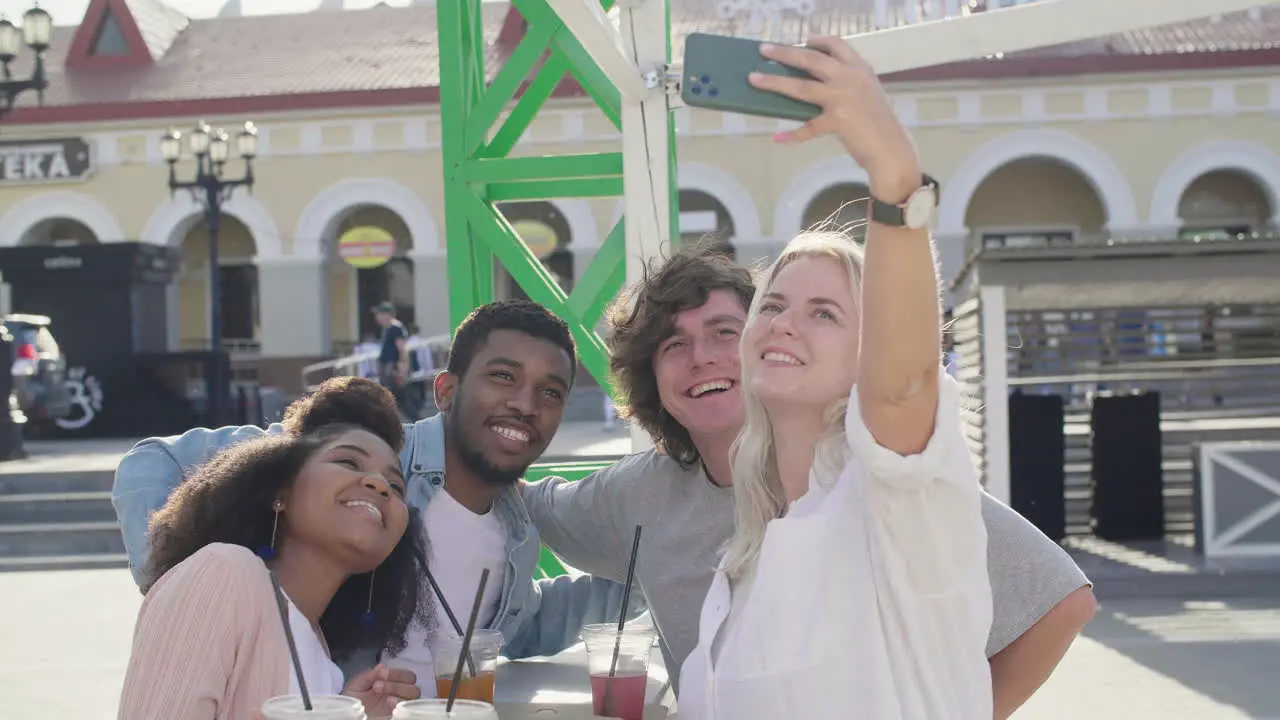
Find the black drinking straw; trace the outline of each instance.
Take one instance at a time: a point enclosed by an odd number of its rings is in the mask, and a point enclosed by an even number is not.
[[[463,635],[463,629],[444,597],[443,593],[430,570],[424,564],[423,569],[428,581],[432,588],[444,612],[459,636]],[[476,675],[476,670],[473,659],[469,653],[464,653],[470,675],[473,679]]]
[[[601,706],[601,713],[609,713],[611,681],[615,676],[620,652],[621,638],[625,623],[631,590],[633,585],[635,569],[642,530],[642,526],[636,525],[632,549],[617,628],[617,634],[609,674],[605,681]]]
[[[471,612],[468,625],[463,638],[459,658],[447,701],[446,713],[451,713],[462,679],[465,662],[469,655],[469,647],[477,620],[489,574],[489,568],[484,568],[482,573]]]
[[[287,602],[279,580],[275,573],[269,569],[269,575],[273,585],[276,600],[292,661],[296,674],[299,688],[305,710],[312,712],[313,708],[301,667],[300,660],[294,636],[292,632],[288,617]]]

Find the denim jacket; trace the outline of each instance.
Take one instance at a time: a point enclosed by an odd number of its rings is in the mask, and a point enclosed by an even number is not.
[[[516,487],[496,499],[493,509],[506,532],[508,560],[499,610],[489,629],[500,630],[505,640],[503,654],[511,659],[555,654],[576,643],[583,624],[616,621],[624,588],[616,583],[587,576],[533,580],[533,573],[540,554],[540,540]],[[112,497],[135,581],[141,586],[149,547],[147,531],[150,516],[164,505],[185,476],[222,449],[247,439],[285,431],[276,423],[265,431],[255,426],[194,429],[178,437],[144,439],[132,448],[117,467]],[[405,427],[406,441],[400,457],[407,484],[406,503],[422,512],[443,487],[445,471],[444,416],[439,414]],[[348,675],[375,665],[376,653],[368,652],[343,664]],[[633,596],[629,616],[634,618],[645,608]]]

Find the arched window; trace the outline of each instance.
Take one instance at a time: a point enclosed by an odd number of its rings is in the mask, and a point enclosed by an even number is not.
[[[831,186],[818,193],[808,205],[803,216],[803,227],[809,229],[822,225],[829,225],[854,231],[857,236],[861,237],[861,228],[865,223],[867,215],[867,201],[869,193],[865,185],[858,183],[841,183]]]
[[[682,243],[709,243],[730,257],[736,259],[736,249],[733,242],[736,231],[732,217],[724,204],[711,194],[698,190],[681,189],[678,196],[680,217],[679,221],[680,239]]]
[[[575,276],[574,259],[568,248],[573,236],[567,220],[554,204],[546,201],[504,203],[497,207],[532,252],[543,264],[566,294],[572,290]],[[528,299],[528,295],[515,279],[500,262],[495,259],[496,296],[508,298]]]

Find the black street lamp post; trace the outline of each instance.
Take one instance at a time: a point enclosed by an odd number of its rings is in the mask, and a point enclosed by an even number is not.
[[[29,90],[36,90],[43,102],[43,91],[49,86],[44,64],[44,53],[49,48],[52,29],[52,19],[48,12],[38,7],[33,7],[24,14],[21,30],[6,19],[0,19],[0,64],[4,78],[0,82],[0,117],[13,110],[18,96]],[[11,64],[17,58],[24,44],[35,54],[34,65],[30,78],[18,80],[13,79]]]
[[[208,417],[212,427],[227,423],[225,412],[229,394],[223,369],[223,338],[219,257],[218,246],[222,215],[222,204],[230,199],[236,188],[245,186],[251,193],[254,182],[253,161],[257,153],[257,130],[252,122],[246,122],[236,137],[237,153],[244,162],[244,173],[239,177],[231,178],[223,176],[225,165],[230,158],[230,141],[227,133],[221,129],[212,129],[202,121],[187,135],[188,147],[197,164],[194,180],[178,181],[176,166],[182,155],[182,133],[172,130],[161,138],[161,152],[169,167],[169,186],[172,193],[186,189],[203,208],[208,230],[209,262],[211,346],[213,359],[207,368]]]

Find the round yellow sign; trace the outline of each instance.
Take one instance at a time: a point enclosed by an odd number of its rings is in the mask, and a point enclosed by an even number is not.
[[[519,220],[511,224],[513,229],[521,239],[530,249],[535,257],[542,258],[546,256],[556,249],[558,242],[558,238],[554,229],[547,224],[537,220]]]
[[[358,269],[370,269],[382,266],[394,255],[396,247],[395,241],[391,233],[381,227],[363,226],[350,229],[338,239],[338,255],[344,262]]]

